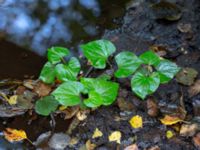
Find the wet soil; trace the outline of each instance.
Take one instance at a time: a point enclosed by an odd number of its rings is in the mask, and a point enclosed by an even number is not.
[[[174,113],[182,115],[183,113],[180,108],[184,102],[186,113],[186,121],[194,122],[200,124],[200,114],[198,110],[200,107],[200,95],[189,97],[188,92],[189,86],[185,86],[176,82],[176,78],[165,85],[161,85],[157,91],[151,96],[146,99],[153,98],[158,105],[158,114],[154,117],[148,115],[147,102],[139,100],[131,91],[129,83],[129,79],[126,80],[119,80],[121,87],[118,99],[112,106],[106,107],[102,107],[96,110],[91,111],[87,118],[79,124],[70,136],[73,137],[77,137],[79,140],[78,144],[65,148],[68,150],[77,150],[86,143],[89,138],[93,144],[97,145],[97,150],[110,150],[123,149],[127,146],[136,143],[141,150],[145,149],[149,149],[154,146],[159,146],[161,150],[167,150],[171,149],[176,150],[199,150],[194,144],[191,137],[185,136],[181,136],[176,132],[176,136],[171,139],[167,139],[165,134],[168,129],[173,129],[160,123],[159,118],[166,114],[174,114]],[[169,21],[158,19],[151,15],[151,4],[156,1],[152,0],[148,2],[144,1],[138,1],[138,3],[132,3],[126,13],[123,20],[123,25],[119,29],[106,31],[102,38],[110,39],[116,44],[118,51],[129,50],[139,54],[148,49],[153,45],[160,45],[165,47],[166,54],[164,57],[177,63],[181,67],[191,67],[200,72],[200,20],[200,1],[198,0],[185,1],[179,0],[171,0],[182,8],[182,15],[180,19],[175,21]],[[34,128],[35,134],[29,137],[34,140],[39,134],[41,132],[49,131],[49,124],[50,118],[41,118],[40,121],[34,121],[35,126],[23,126],[26,131],[28,132]],[[143,128],[139,129],[133,129],[128,122],[133,115],[141,115],[144,122]],[[108,141],[108,135],[115,130],[122,132],[122,140],[120,145]],[[16,128],[16,124],[14,123],[21,122],[27,124],[28,121],[22,117],[17,117],[10,120],[9,126]],[[186,33],[179,31],[177,27],[181,23],[186,23],[191,25],[191,31]],[[118,103],[119,98],[122,98],[129,102],[131,106],[129,110],[122,109]],[[103,138],[92,139],[93,132],[98,127],[103,133]],[[63,127],[61,124],[65,124],[61,118],[60,123],[58,118],[56,127],[58,131],[66,131],[68,126]],[[4,125],[0,125],[0,131],[6,126]],[[97,75],[98,70],[90,75]],[[37,126],[41,126],[41,131],[36,128]],[[200,75],[196,77],[199,79]]]

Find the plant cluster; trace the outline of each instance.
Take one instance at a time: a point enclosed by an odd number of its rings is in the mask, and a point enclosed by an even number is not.
[[[50,84],[54,83],[56,79],[62,82],[51,94],[50,96],[44,97],[36,102],[36,111],[40,114],[44,115],[48,115],[52,112],[55,111],[58,105],[71,106],[77,105],[89,107],[94,108],[98,107],[102,105],[108,106],[114,102],[118,94],[119,84],[110,80],[109,78],[100,77],[96,78],[88,78],[84,77],[78,78],[77,77],[80,71],[81,66],[78,59],[75,57],[71,57],[67,63],[64,58],[69,55],[69,50],[65,48],[61,47],[53,47],[48,50],[48,62],[44,66],[41,72],[39,79],[46,83]],[[124,51],[116,55],[115,58],[118,68],[114,74],[116,78],[123,78],[130,77],[132,74],[131,83],[132,90],[139,98],[144,99],[148,95],[154,93],[161,83],[166,83],[171,80],[180,69],[176,64],[168,60],[161,58],[152,51],[150,50],[145,52],[138,57],[133,53],[128,51]],[[93,67],[97,69],[105,69],[109,57],[117,50],[113,43],[107,40],[97,40],[81,45],[81,47],[83,54],[88,60]]]

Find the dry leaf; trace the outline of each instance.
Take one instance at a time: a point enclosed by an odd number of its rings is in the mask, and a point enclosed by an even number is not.
[[[88,140],[86,143],[86,149],[89,150],[94,150],[96,147],[96,145],[90,142],[92,141]]]
[[[76,116],[78,119],[78,120],[82,121],[86,119],[88,114],[89,114],[90,111],[88,110],[83,110],[79,111],[76,115]]]
[[[133,144],[129,146],[124,149],[125,150],[139,150],[137,145],[135,144]]]
[[[189,137],[190,136],[194,136],[195,134],[199,129],[199,128],[198,124],[194,123],[192,124],[182,124],[181,128],[180,129],[180,135],[183,136]]]
[[[40,81],[39,83],[38,81],[34,87],[33,91],[39,95],[41,97],[43,97],[49,95],[49,94],[51,91],[51,86],[44,83]]]
[[[133,116],[129,122],[133,128],[141,128],[143,125],[143,121],[141,116],[137,115],[135,116]]]
[[[4,137],[10,142],[15,142],[20,141],[28,138],[27,137],[27,136],[25,131],[23,130],[19,130],[8,128],[6,128],[6,131],[3,131]]]
[[[27,88],[32,90],[33,88],[34,90],[35,82],[34,80],[26,80],[23,82],[23,86],[25,86]]]
[[[65,118],[63,119],[70,119],[76,115],[79,110],[79,107],[78,106],[68,107],[65,109],[63,108],[65,107],[60,106],[62,107],[59,108],[60,112],[64,114],[65,114]],[[60,109],[63,109],[62,112]]]
[[[179,122],[180,122],[184,121],[178,117],[175,116],[165,115],[165,117],[161,119],[160,120],[162,124],[167,125],[171,125],[175,124]]]
[[[93,134],[92,138],[97,138],[103,136],[103,133],[97,128],[96,128]]]
[[[169,129],[166,133],[166,137],[169,139],[173,137],[174,135],[174,133],[170,130]]]
[[[115,131],[113,132],[108,136],[110,137],[108,137],[110,142],[116,142],[120,144],[121,140],[121,132],[119,131]]]
[[[197,80],[194,84],[194,85],[189,88],[188,92],[190,96],[191,97],[197,95],[200,91],[200,80]]]
[[[153,45],[149,47],[151,48],[150,49],[155,52],[155,53],[161,57],[165,56],[167,53],[167,48],[165,46],[159,45]]]
[[[11,96],[8,100],[8,102],[10,105],[14,105],[17,104],[17,100],[18,96],[16,95]]]
[[[196,134],[193,138],[194,145],[199,148],[200,148],[200,132]]]

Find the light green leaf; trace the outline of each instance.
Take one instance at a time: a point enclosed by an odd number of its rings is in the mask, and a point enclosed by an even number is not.
[[[84,100],[84,104],[88,107],[93,108],[100,107],[98,106],[102,105],[103,101],[102,96],[98,93],[94,91],[90,91],[89,94],[89,98]]]
[[[52,94],[59,103],[65,106],[74,106],[80,104],[81,101],[80,96],[81,90],[82,92],[84,88],[83,86],[80,82],[72,81],[67,81],[63,83],[52,93]]]
[[[159,64],[155,67],[158,72],[159,72],[160,78],[160,82],[162,83],[166,83],[172,79],[179,71],[180,69],[175,63],[171,62],[168,60],[161,60]]]
[[[115,76],[118,78],[122,78],[127,77],[135,72],[141,64],[142,62],[134,53],[125,51],[126,52],[122,52],[118,54],[115,58],[116,61],[118,66],[118,70],[115,72]]]
[[[35,109],[37,113],[44,116],[48,116],[51,112],[53,112],[57,109],[58,105],[58,103],[53,96],[48,96],[44,97],[40,99],[36,102]]]
[[[116,50],[114,44],[107,40],[96,40],[83,45],[81,45],[81,47],[83,51],[84,56],[88,59],[94,67],[100,69],[104,69],[106,66],[106,62],[109,56],[115,52]]]
[[[84,86],[86,90],[87,89],[90,96],[90,92],[92,91],[97,93],[101,96],[102,100],[101,99],[97,99],[97,101],[103,101],[102,105],[107,105],[105,106],[112,104],[115,100],[116,98],[118,93],[118,89],[119,87],[118,83],[113,82],[100,79],[86,78],[81,78],[81,82]],[[96,97],[98,97],[96,93],[95,96]],[[94,94],[95,93],[91,94],[94,95]]]
[[[59,63],[63,57],[67,56],[68,54],[69,56],[69,50],[67,48],[61,47],[53,47],[49,49],[48,50],[48,55],[47,53],[48,61],[51,62],[53,64]]]
[[[42,69],[41,73],[40,74],[39,79],[46,83],[50,84],[54,82],[56,73],[55,72],[55,66],[49,62],[47,62]]]
[[[144,64],[151,65],[155,66],[156,65],[160,62],[160,59],[158,55],[153,52],[154,51],[148,50],[150,51],[147,51],[140,55],[139,57],[143,62]]]
[[[132,78],[131,83],[132,91],[138,96],[143,99],[148,95],[151,94],[156,91],[156,90],[159,86],[160,82],[160,78],[158,73],[156,72],[152,73],[150,76],[146,76],[140,72],[137,72]]]
[[[55,69],[56,71],[56,77],[61,81],[66,81],[70,80],[75,81],[77,80],[77,76],[80,70],[80,64],[78,59],[74,57],[72,57],[68,63],[67,65],[61,64],[57,64]]]

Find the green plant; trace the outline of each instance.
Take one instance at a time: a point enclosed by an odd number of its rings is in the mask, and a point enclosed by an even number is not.
[[[50,84],[54,83],[56,79],[62,82],[51,94],[51,96],[44,97],[37,101],[35,107],[37,113],[44,115],[48,115],[52,112],[55,111],[58,105],[71,106],[79,105],[85,107],[96,108],[102,105],[107,106],[114,102],[118,94],[119,84],[115,82],[110,81],[111,77],[107,75],[103,75],[97,78],[89,78],[85,77],[77,78],[80,71],[80,64],[78,59],[72,56],[67,63],[64,58],[69,55],[69,50],[65,48],[61,47],[53,47],[48,50],[48,62],[44,66],[41,72],[39,79],[46,83]],[[160,83],[166,83],[171,80],[174,76],[180,69],[176,64],[171,62],[168,60],[161,58],[151,51],[148,51],[142,54],[138,58],[133,52],[124,51],[115,56],[115,58],[118,68],[115,72],[115,77],[120,78],[125,78],[133,75],[131,80],[131,84],[133,92],[138,96],[143,99],[148,95],[153,93],[158,88]],[[83,53],[93,67],[97,69],[104,69],[108,63],[108,59],[116,50],[114,44],[107,40],[97,40],[81,45]]]

